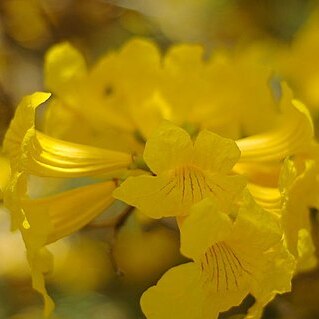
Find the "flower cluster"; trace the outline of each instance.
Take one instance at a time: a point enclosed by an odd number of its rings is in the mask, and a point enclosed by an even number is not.
[[[185,318],[194,319],[217,318],[220,313],[240,304],[250,294],[255,300],[245,318],[260,318],[264,307],[279,293],[290,291],[292,278],[296,273],[312,269],[316,264],[315,250],[311,235],[310,208],[318,208],[318,145],[315,140],[311,115],[305,105],[294,97],[289,85],[279,80],[271,66],[261,62],[263,54],[255,47],[234,53],[216,51],[208,59],[200,46],[183,44],[173,46],[163,55],[154,43],[143,39],[132,39],[117,52],[107,54],[90,69],[80,52],[67,43],[58,44],[47,52],[45,64],[45,86],[52,94],[38,92],[24,98],[19,105],[3,142],[3,164],[6,174],[0,181],[4,204],[11,213],[13,229],[19,229],[23,236],[32,273],[33,287],[44,296],[46,314],[52,313],[54,305],[45,288],[44,276],[52,267],[52,256],[46,246],[84,227],[118,201],[124,201],[126,213],[131,206],[150,218],[173,223],[180,235],[180,251],[188,261],[168,270],[156,285],[145,291],[141,299],[142,310],[148,319]],[[31,180],[34,176],[44,178],[73,179],[77,187],[63,188],[57,193],[42,197],[32,195]],[[76,184],[79,178],[86,182],[82,187]],[[40,105],[46,103],[44,112],[38,112]],[[41,126],[36,119],[42,114]]]

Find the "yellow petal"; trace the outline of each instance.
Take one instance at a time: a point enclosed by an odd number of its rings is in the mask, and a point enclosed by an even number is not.
[[[139,101],[141,97],[149,96],[154,92],[154,87],[158,87],[159,76],[159,72],[161,60],[160,52],[155,43],[148,40],[135,38],[131,40],[125,45],[124,45],[119,54],[118,58],[121,62],[120,67],[126,80],[121,82],[124,87],[124,91],[134,99],[132,102]],[[139,81],[135,81],[138,76]],[[134,107],[138,107],[138,104],[133,106]]]
[[[51,298],[49,297],[45,287],[44,274],[50,272],[52,268],[52,256],[47,250],[43,248],[47,234],[50,232],[51,228],[48,216],[45,211],[36,222],[37,224],[30,225],[29,221],[21,205],[20,200],[26,197],[26,188],[27,182],[26,175],[22,173],[15,173],[12,177],[4,195],[4,202],[6,207],[10,210],[13,229],[19,228],[22,234],[25,244],[27,252],[27,257],[31,270],[33,288],[41,294],[44,300],[45,306],[45,313],[48,317],[53,310],[54,304]]]
[[[240,176],[206,175],[196,168],[186,166],[167,173],[160,174],[159,176],[142,176],[129,178],[124,182],[113,193],[114,197],[140,209],[144,213],[152,218],[158,218],[172,216],[187,215],[191,206],[196,203],[207,197],[213,197],[227,213],[245,186],[245,180]]]
[[[295,158],[296,160],[286,159],[284,163],[280,180],[280,189],[283,199],[282,223],[288,248],[291,253],[297,258],[298,266],[298,272],[309,267],[308,261],[315,258],[311,236],[305,237],[305,232],[311,234],[312,231],[309,208],[314,207],[318,207],[317,199],[318,187],[319,187],[317,179],[318,171],[317,163],[312,160],[306,160]],[[305,253],[309,256],[305,259]],[[312,256],[309,255],[312,251]]]
[[[203,48],[198,45],[187,45],[181,44],[172,47],[167,53],[164,59],[163,76],[161,90],[164,98],[173,109],[173,118],[176,123],[183,123],[191,120],[190,115],[192,109],[201,104],[201,100],[209,94],[207,81],[204,76]]]
[[[194,155],[193,159],[194,163],[203,169],[221,173],[228,173],[239,159],[240,157],[240,151],[238,147],[234,141],[230,139],[224,138],[207,130],[202,130],[198,135],[194,144]]]
[[[136,126],[132,118],[136,118],[136,112],[140,114],[140,106],[153,95],[154,92],[158,87],[160,68],[160,52],[154,43],[145,39],[132,39],[126,43],[120,51],[110,53],[103,57],[93,68],[89,75],[89,81],[87,90],[86,99],[90,105],[89,110],[84,110],[86,117],[93,123],[102,130],[106,125],[131,133],[136,130]],[[137,77],[140,80],[136,81]],[[94,99],[92,102],[92,95]]]
[[[173,268],[166,272],[162,278],[159,281],[156,286],[150,288],[141,296],[141,306],[144,313],[148,319],[161,319],[165,318],[184,319],[213,319],[217,318],[217,312],[211,312],[209,317],[203,316],[204,310],[204,293],[202,290],[200,278],[200,269],[195,263],[187,263]]]
[[[298,232],[298,242],[297,246],[298,254],[298,259],[297,270],[301,272],[309,271],[313,269],[317,266],[318,262],[316,255],[316,249],[312,239],[311,233],[306,229],[300,229]]]
[[[233,236],[232,240],[236,246],[239,245],[246,245],[252,253],[255,251],[265,251],[280,241],[283,235],[278,218],[274,217],[271,213],[258,206],[252,197],[249,193],[245,191],[244,202],[239,211],[234,225]]]
[[[31,269],[32,283],[32,287],[42,295],[44,302],[44,313],[45,317],[49,317],[53,311],[55,306],[53,301],[50,296],[49,296],[45,286],[45,279],[44,275],[50,273],[53,268],[53,258],[51,253],[47,249],[43,248],[37,251],[28,251],[27,247],[27,256],[29,264]]]
[[[275,213],[273,214],[281,215],[282,203],[282,198],[279,189],[277,188],[266,187],[255,184],[250,183],[246,186],[252,195],[257,204],[269,211]]]
[[[205,195],[204,197],[208,196],[213,198],[217,201],[221,208],[224,212],[228,213],[231,208],[236,202],[236,201],[240,196],[246,185],[246,179],[242,176],[237,175],[231,176],[224,175],[220,174],[211,174],[207,173],[205,181],[206,182]]]
[[[28,161],[24,167],[31,174],[42,176],[59,177],[75,177],[102,174],[119,169],[128,167],[132,162],[132,156],[126,153],[113,151],[64,141],[56,139],[37,131],[34,136],[32,143],[29,148]]]
[[[146,143],[144,154],[144,160],[153,172],[157,174],[185,164],[190,161],[191,153],[193,149],[193,145],[190,137],[188,133],[182,129],[168,122],[164,122],[154,133],[148,140]]]
[[[43,123],[43,133],[55,138],[69,141],[74,143],[88,145],[117,151],[133,153],[141,153],[142,150],[145,146],[138,142],[135,136],[130,132],[114,128],[112,124],[107,126],[105,122],[99,131],[97,128],[96,121],[90,122],[85,113],[73,108],[66,104],[60,99],[50,99],[50,101],[46,107],[45,116]],[[99,116],[93,112],[95,119]],[[78,129],[79,123],[81,123],[81,130]],[[106,115],[102,115],[102,119],[104,119]],[[122,115],[120,119],[124,119]],[[108,116],[108,120],[111,121],[111,120]]]
[[[27,180],[25,174],[21,173],[17,173],[13,177],[5,193],[5,205],[10,211],[14,220],[14,225],[20,229],[27,247],[36,250],[49,243],[68,235],[84,226],[107,208],[114,200],[112,193],[116,184],[112,181],[103,182],[77,188],[55,195],[38,199],[32,199],[26,195]]]
[[[99,214],[112,203],[113,199],[111,195],[115,187],[114,182],[106,182],[87,186],[72,190],[46,198],[40,199],[32,199],[28,197],[26,193],[27,185],[27,176],[23,173],[15,173],[5,193],[5,205],[11,212],[13,227],[19,228],[26,246],[28,261],[31,268],[33,287],[43,296],[45,303],[45,311],[48,316],[53,309],[53,303],[45,288],[44,275],[52,269],[52,255],[45,249],[45,245],[68,235],[84,226]]]
[[[271,301],[277,294],[282,294],[291,290],[291,282],[295,268],[295,259],[289,253],[282,243],[278,243],[269,250],[263,253],[262,256],[263,262],[255,269],[251,292],[256,300],[254,305],[249,309],[248,314],[245,318],[248,319],[257,319],[261,318],[265,305]],[[261,258],[260,252],[253,258]]]
[[[194,145],[188,133],[184,130],[168,122],[164,122],[147,141],[144,153],[145,162],[157,176],[144,176],[128,179],[113,193],[115,197],[124,201],[129,204],[139,208],[144,213],[153,218],[160,218],[164,216],[171,216],[186,215],[192,205],[207,197],[214,197],[226,212],[228,211],[247,183],[242,176],[228,176],[222,173],[229,171],[239,156],[239,152],[233,141],[225,139],[207,131],[200,133]],[[212,158],[210,163],[205,157]],[[208,154],[203,154],[208,147]],[[154,206],[154,202],[160,204]]]
[[[240,162],[259,161],[280,161],[291,155],[302,153],[309,154],[313,148],[312,146],[314,133],[313,130],[313,124],[308,110],[301,102],[293,99],[292,94],[286,85],[283,85],[283,94],[280,106],[282,111],[282,119],[274,129],[268,132],[238,140],[237,144],[241,152]]]
[[[198,260],[200,256],[205,254],[209,247],[213,246],[217,241],[222,241],[230,235],[232,228],[232,221],[227,215],[219,210],[219,206],[211,199],[207,198],[192,207],[190,211],[190,215],[186,217],[180,227],[181,245],[181,252],[186,256],[193,259]]]
[[[43,230],[44,222],[41,222],[41,218],[45,215],[47,216],[47,223],[50,222],[50,231],[45,234],[45,244],[51,243],[72,233],[78,230],[87,224],[105,210],[115,200],[111,195],[116,186],[113,181],[94,184],[78,188],[45,198],[37,199],[25,199],[21,201],[21,205],[25,213],[27,219],[30,225],[29,229],[25,231],[25,235],[38,231],[36,225],[40,225],[39,230]],[[37,242],[40,239],[36,238]]]
[[[291,290],[291,281],[295,268],[295,260],[285,247],[282,239],[283,235],[278,220],[273,215],[259,207],[252,199],[250,195],[246,193],[244,204],[241,208],[234,225],[232,236],[227,242],[236,253],[239,258],[249,272],[250,280],[250,292],[256,298],[256,302],[249,312],[247,318],[260,318],[264,307],[277,293],[283,293]]]
[[[52,47],[47,53],[45,59],[45,83],[47,88],[59,96],[65,98],[69,102],[75,98],[71,95],[77,96],[77,92],[72,88],[76,88],[76,84],[83,79],[87,72],[86,68],[86,64],[84,59],[80,52],[75,49],[72,45],[66,42],[63,42]]]
[[[3,144],[3,149],[4,153],[8,156],[11,162],[12,167],[16,169],[21,162],[20,160],[22,152],[27,151],[29,143],[29,139],[33,136],[33,134],[35,127],[35,111],[38,106],[46,101],[51,95],[48,93],[37,92],[29,96],[24,97],[18,106],[15,115],[5,136]],[[25,161],[25,158],[21,160]]]
[[[146,176],[130,177],[118,188],[113,193],[114,197],[123,201],[130,205],[136,207],[149,217],[154,218],[160,218],[166,216],[175,216],[184,213],[184,214],[191,204],[191,197],[184,196],[185,201],[182,201],[182,189],[176,186],[174,181],[167,174],[160,176]]]
[[[161,124],[163,120],[172,120],[172,111],[170,105],[168,105],[159,92],[155,92],[152,96],[141,103],[141,105],[132,112],[132,116],[138,128],[138,129],[146,140],[150,138],[157,127]]]
[[[234,166],[233,171],[238,174],[244,175],[248,179],[250,183],[261,184],[266,187],[278,187],[278,176],[280,175],[281,167],[281,163],[275,162],[267,162],[267,166],[262,162],[239,162]]]
[[[25,170],[34,175],[57,177],[67,177],[84,176],[97,174],[101,174],[121,168],[126,168],[131,164],[132,158],[130,154],[102,149],[63,141],[47,136],[47,135],[35,130],[35,109],[49,97],[49,94],[43,93],[36,93],[32,95],[25,97],[19,105],[14,118],[6,135],[4,142],[4,150],[10,159],[13,170]]]

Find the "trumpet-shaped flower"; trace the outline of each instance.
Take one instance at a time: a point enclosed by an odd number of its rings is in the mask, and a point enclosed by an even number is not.
[[[147,290],[142,296],[141,306],[148,319],[177,318],[202,319],[206,318],[212,319],[217,318],[219,313],[239,304],[250,293],[256,298],[255,303],[248,313],[247,318],[260,318],[264,306],[278,293],[282,293],[290,290],[290,283],[294,268],[294,259],[284,247],[282,240],[282,233],[276,219],[257,205],[247,193],[243,204],[234,220],[218,209],[218,205],[211,199],[206,199],[194,206],[190,214],[181,225],[181,252],[194,261],[170,269],[160,280],[157,285]]]
[[[264,208],[276,214],[280,218],[289,250],[296,258],[298,262],[298,271],[309,269],[317,263],[314,253],[314,246],[311,238],[310,215],[309,208],[318,206],[318,196],[316,191],[318,187],[317,183],[317,166],[316,162],[318,146],[314,138],[314,132],[312,120],[308,110],[300,101],[293,99],[292,93],[287,86],[282,85],[282,96],[279,104],[282,114],[274,128],[262,134],[236,141],[242,153],[239,164],[233,169],[247,176],[249,181],[248,187],[257,202]]]
[[[52,256],[45,246],[78,230],[84,226],[111,204],[114,200],[111,194],[115,187],[114,182],[106,182],[82,187],[49,197],[38,199],[32,199],[27,194],[27,177],[25,173],[17,173],[12,177],[5,193],[4,200],[5,206],[11,211],[12,227],[20,230],[26,247],[28,260],[31,270],[33,288],[43,295],[45,303],[45,312],[47,316],[52,312],[54,305],[45,288],[44,275],[52,270]]]
[[[144,154],[144,160],[155,176],[141,176],[128,178],[121,186],[114,191],[113,196],[137,208],[152,218],[160,218],[164,216],[171,216],[186,215],[190,207],[204,198],[209,197],[214,197],[225,211],[229,211],[234,201],[245,185],[245,179],[240,176],[230,175],[232,167],[238,160],[240,153],[234,141],[219,136],[207,130],[201,131],[194,142],[186,131],[168,122],[164,122],[146,143]]]
[[[33,199],[29,196],[28,183],[28,176],[32,175],[48,177],[61,177],[104,176],[119,169],[124,169],[131,164],[133,157],[129,154],[77,144],[53,138],[37,130],[35,126],[35,113],[37,107],[48,99],[49,94],[43,93],[36,93],[30,96],[25,97],[19,105],[5,137],[4,144],[4,151],[11,161],[12,174],[8,185],[5,190],[4,197],[5,206],[10,210],[12,218],[12,228],[20,230],[26,245],[28,260],[30,264],[32,273],[33,287],[44,296],[47,314],[52,311],[53,304],[45,289],[43,274],[49,271],[52,257],[45,248],[46,245],[72,233],[83,227],[99,214],[109,207],[114,200],[111,193],[115,188],[115,182],[109,177],[100,183],[85,186],[45,198]]]
[[[282,95],[279,106],[281,113],[276,126],[270,130],[263,133],[238,140],[237,144],[241,152],[240,162],[253,162],[271,164],[275,162],[279,163],[287,157],[298,154],[310,154],[314,149],[314,130],[311,116],[305,105],[301,102],[293,98],[292,92],[287,85],[283,83],[282,88]]]
[[[297,268],[298,271],[306,271],[313,268],[317,263],[317,259],[315,253],[315,249],[311,234],[312,234],[310,208],[319,208],[318,195],[319,185],[317,180],[318,172],[318,168],[317,163],[313,160],[304,160],[297,157],[294,160],[287,158],[284,163],[280,180],[280,190],[283,198],[282,219],[283,228],[287,245],[291,253],[295,256],[298,263]]]
[[[26,170],[31,174],[42,176],[59,177],[75,177],[106,173],[113,170],[127,167],[132,162],[132,158],[130,154],[112,151],[68,142],[56,139],[42,133],[35,128],[35,112],[37,107],[48,99],[50,95],[46,93],[36,93],[24,98],[18,107],[14,118],[6,134],[3,146],[5,152],[10,159],[13,170]]]

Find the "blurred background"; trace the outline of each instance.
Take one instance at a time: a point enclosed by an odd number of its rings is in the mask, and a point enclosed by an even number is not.
[[[152,39],[164,50],[174,43],[185,42],[199,43],[209,51],[224,48],[229,49],[266,41],[288,46],[294,41],[295,37],[317,10],[319,2],[311,0],[120,0],[0,0],[0,141],[13,115],[15,107],[23,95],[43,89],[43,61],[46,50],[55,43],[67,40],[82,51],[90,66],[108,50],[118,48],[130,38],[140,36]],[[55,256],[55,270],[48,278],[48,289],[57,306],[53,319],[97,319],[104,318],[117,319],[144,318],[138,306],[140,295],[146,288],[155,283],[167,269],[184,261],[178,252],[179,244],[178,233],[171,227],[148,219],[135,210],[116,230],[100,227],[88,226],[78,233],[50,246]],[[9,214],[0,208],[0,319],[42,318],[41,299],[32,289],[28,266],[25,259],[25,249],[20,235],[9,231]],[[266,308],[264,318],[279,319],[319,319],[319,270],[308,273],[300,275],[293,280],[293,292],[277,298]],[[226,314],[221,314],[222,318],[242,318],[238,314],[251,300],[247,298],[240,309],[234,309]],[[319,242],[316,237],[317,248]]]

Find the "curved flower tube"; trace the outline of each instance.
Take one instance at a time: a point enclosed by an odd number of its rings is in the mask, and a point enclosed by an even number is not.
[[[122,168],[127,168],[132,162],[132,156],[129,154],[102,149],[89,146],[72,143],[53,138],[36,130],[35,125],[35,112],[37,107],[48,99],[50,95],[45,93],[36,93],[31,96],[25,97],[19,105],[15,115],[6,134],[3,147],[5,152],[11,160],[13,170],[24,170],[34,175],[56,177],[76,177],[107,173]]]
[[[283,89],[282,98],[280,104],[280,108],[282,112],[282,117],[277,126],[272,130],[263,134],[253,136],[237,140],[237,144],[241,152],[240,162],[276,162],[284,160],[287,157],[292,155],[301,153],[308,154],[313,150],[314,137],[314,133],[312,120],[308,110],[300,101],[293,99],[292,94],[287,86],[283,85],[282,91]]]
[[[116,186],[110,175],[118,170],[127,168],[132,162],[132,156],[129,154],[113,151],[67,142],[50,137],[36,130],[35,125],[35,112],[37,107],[48,99],[51,94],[43,93],[36,93],[30,96],[25,97],[19,105],[5,137],[4,144],[4,151],[9,157],[11,164],[12,174],[4,193],[4,204],[11,211],[13,229],[19,229],[22,234],[27,250],[27,255],[32,274],[33,287],[42,294],[45,301],[45,312],[47,316],[52,312],[54,305],[46,290],[44,282],[44,274],[50,271],[53,258],[45,246],[82,228],[111,205],[114,200],[112,193]],[[33,199],[28,196],[28,175],[51,177],[70,177],[93,176],[98,174],[107,176],[110,180],[82,187],[45,198]]]

